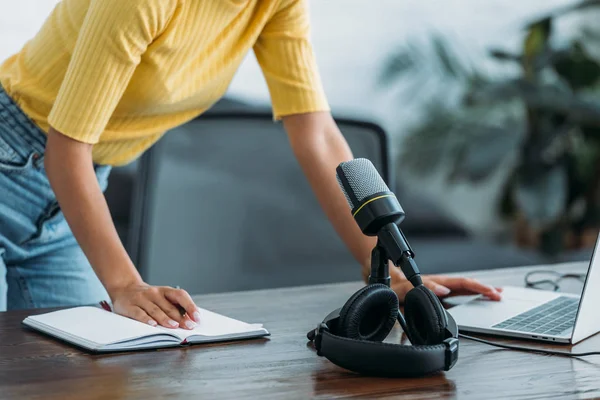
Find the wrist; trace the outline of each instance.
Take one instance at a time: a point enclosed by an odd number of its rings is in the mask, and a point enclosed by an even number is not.
[[[368,269],[363,267],[361,272],[362,278],[365,283],[368,282],[368,278],[370,274],[370,268]]]
[[[113,277],[104,281],[103,284],[111,299],[114,299],[115,294],[133,285],[141,285],[145,283],[137,271],[130,271],[127,273],[118,273]]]
[[[362,277],[365,282],[368,282],[368,279],[371,272],[371,256],[369,255],[368,257],[364,258],[362,262],[361,263],[361,273]]]

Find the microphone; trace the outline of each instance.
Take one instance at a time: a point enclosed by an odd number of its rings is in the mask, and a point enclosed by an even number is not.
[[[405,214],[395,195],[386,184],[370,160],[363,158],[359,158],[341,163],[336,169],[338,183],[348,203],[354,218],[363,233],[368,236],[375,236],[379,239],[376,249],[383,247],[385,257],[373,257],[372,264],[372,275],[375,280],[388,281],[387,264],[388,258],[395,265],[401,268],[407,279],[415,286],[422,284],[419,270],[414,260],[414,254],[404,235],[399,228],[399,224],[404,220]]]

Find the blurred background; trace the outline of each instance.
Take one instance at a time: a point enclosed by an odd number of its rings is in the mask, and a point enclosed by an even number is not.
[[[440,273],[589,259],[596,240],[600,218],[600,25],[599,1],[537,0],[514,2],[503,0],[394,1],[310,0],[314,46],[325,87],[333,112],[356,154],[371,158],[396,192],[408,216],[402,227],[414,249],[422,272]],[[120,235],[149,283],[178,284],[195,293],[319,283],[360,279],[360,270],[331,229],[317,205],[287,146],[281,126],[271,122],[267,86],[251,52],[235,77],[225,98],[203,117],[171,132],[140,160],[112,171],[107,196]],[[57,0],[22,0],[10,3],[0,17],[0,60],[17,51],[35,33]]]

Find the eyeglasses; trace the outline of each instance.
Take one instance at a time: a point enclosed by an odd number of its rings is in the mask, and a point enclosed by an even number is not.
[[[585,283],[586,273],[562,273],[550,270],[539,270],[535,271],[532,271],[526,274],[525,279],[525,283],[526,287],[544,290],[560,291],[560,286],[559,282],[565,279],[576,279],[583,283]]]

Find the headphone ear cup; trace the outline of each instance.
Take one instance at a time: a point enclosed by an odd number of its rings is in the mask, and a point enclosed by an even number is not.
[[[358,291],[345,303],[340,312],[339,322],[337,326],[339,335],[349,338],[358,340],[381,341],[386,338],[392,329],[398,317],[399,305],[398,298],[394,291],[387,286],[382,284],[373,284],[364,287]]]
[[[415,341],[414,345],[430,345],[442,343],[445,338],[445,331],[447,323],[446,313],[436,295],[429,289],[423,285],[419,285],[408,292],[405,298],[405,318],[410,337]]]

